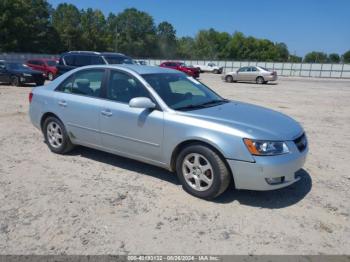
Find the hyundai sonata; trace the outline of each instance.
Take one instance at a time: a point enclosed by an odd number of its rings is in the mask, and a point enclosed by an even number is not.
[[[290,185],[299,180],[295,173],[303,166],[308,150],[307,141],[302,127],[290,117],[266,108],[236,101],[231,101],[223,98],[202,83],[176,70],[156,67],[131,65],[102,65],[83,67],[70,71],[45,86],[35,88],[30,95],[30,117],[33,124],[42,131],[48,146],[52,152],[60,154],[68,153],[75,145],[82,145],[159,166],[176,172],[185,190],[195,196],[208,199],[216,197],[226,190],[232,179],[236,189],[265,190],[277,189]]]

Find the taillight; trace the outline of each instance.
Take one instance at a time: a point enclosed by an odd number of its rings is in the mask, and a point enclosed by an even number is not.
[[[31,103],[32,102],[33,94],[31,91],[29,94],[29,103]]]

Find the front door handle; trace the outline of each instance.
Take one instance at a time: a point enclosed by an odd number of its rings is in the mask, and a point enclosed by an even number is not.
[[[63,100],[62,100],[58,102],[59,106],[64,107],[68,106],[67,105],[67,102]]]
[[[101,113],[103,115],[109,117],[113,115],[113,113],[108,109],[104,109],[106,110],[102,110]]]

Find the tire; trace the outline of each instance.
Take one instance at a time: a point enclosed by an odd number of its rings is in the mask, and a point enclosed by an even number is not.
[[[213,72],[214,74],[218,74],[220,72],[216,69],[214,69]]]
[[[181,151],[176,160],[176,169],[177,175],[185,191],[194,196],[205,199],[212,199],[220,195],[226,190],[230,183],[230,173],[224,161],[217,153],[207,146],[200,144],[192,144]]]
[[[54,75],[50,72],[48,74],[48,80],[51,81],[54,79]]]
[[[44,85],[45,81],[39,81],[41,82],[36,82],[36,86],[40,86]]]
[[[233,77],[231,75],[227,75],[225,78],[226,82],[232,83],[233,81]]]
[[[256,78],[256,83],[259,84],[264,84],[265,81],[263,77],[259,76]]]
[[[51,151],[58,154],[64,154],[72,150],[74,146],[71,142],[69,137],[63,124],[58,118],[54,117],[48,117],[44,122],[43,128],[44,138],[45,136],[45,141]]]
[[[11,79],[11,85],[14,86],[18,87],[22,85],[21,84],[20,79],[16,76],[12,76]]]

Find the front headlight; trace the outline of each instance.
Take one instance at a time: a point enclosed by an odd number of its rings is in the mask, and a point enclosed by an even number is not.
[[[263,156],[270,156],[284,154],[289,153],[289,149],[286,143],[285,142],[277,141],[269,141],[246,139],[248,138],[244,139],[243,140],[249,151],[252,155]]]
[[[26,77],[30,77],[31,75],[32,74],[24,73],[23,72],[23,76]]]

